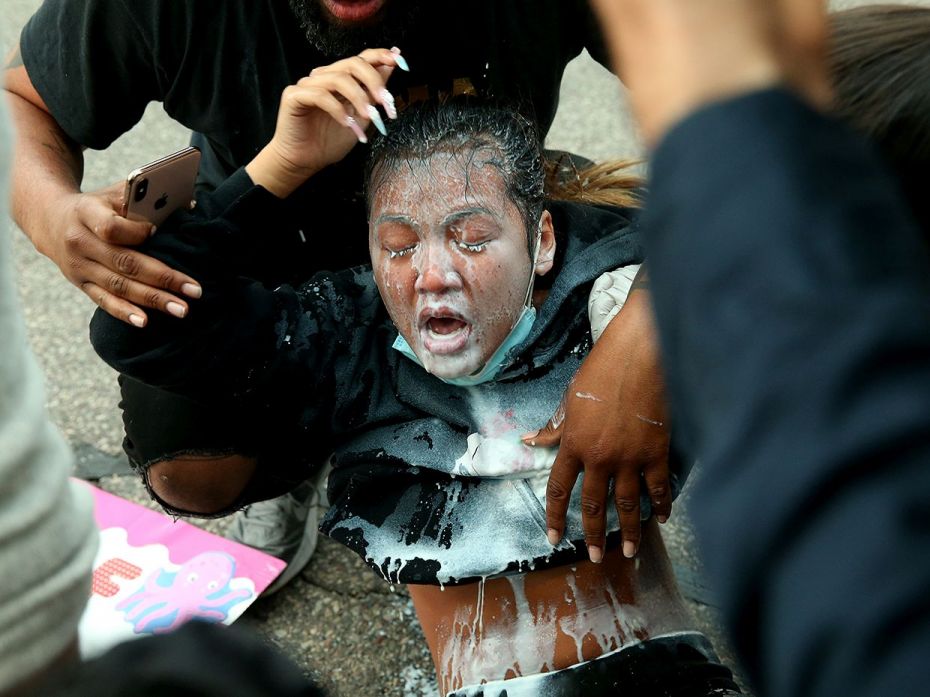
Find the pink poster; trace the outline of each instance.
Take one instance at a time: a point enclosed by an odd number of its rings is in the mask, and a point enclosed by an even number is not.
[[[100,534],[100,546],[95,560],[91,596],[80,623],[79,632],[82,655],[88,658],[98,655],[116,643],[140,636],[169,632],[191,619],[232,624],[286,566],[283,561],[143,507],[82,482],[91,490],[95,500],[95,517]]]

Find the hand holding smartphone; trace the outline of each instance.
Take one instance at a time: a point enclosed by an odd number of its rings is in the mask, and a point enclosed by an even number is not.
[[[191,146],[147,164],[134,170],[128,175],[122,203],[121,216],[131,220],[144,220],[158,226],[171,214],[181,208],[192,208],[194,204],[194,187],[201,157],[200,150]]]

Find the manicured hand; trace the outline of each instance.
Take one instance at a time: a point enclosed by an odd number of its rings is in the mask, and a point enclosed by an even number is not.
[[[571,494],[580,473],[584,472],[582,488],[582,518],[585,537],[591,561],[602,561],[606,539],[606,516],[611,480],[614,485],[614,504],[618,510],[625,557],[634,557],[640,543],[640,496],[644,482],[657,520],[665,523],[671,512],[668,459],[669,435],[658,348],[648,293],[639,289],[631,293],[623,309],[610,323],[583,363],[566,392],[560,407],[544,429],[537,433],[524,435],[524,442],[538,446],[560,446],[548,483],[546,509],[549,540],[554,545],[562,538]]]
[[[128,220],[120,215],[124,184],[115,184],[109,188],[94,192],[70,194],[56,201],[47,217],[57,229],[47,234],[41,251],[51,258],[69,281],[79,288],[110,315],[138,327],[143,327],[147,322],[146,307],[182,317],[188,312],[188,305],[184,297],[199,298],[202,291],[197,281],[134,249],[153,233],[154,228],[150,223]]]
[[[367,143],[366,129],[372,122],[379,131],[386,132],[381,110],[389,120],[397,116],[394,98],[385,85],[396,67],[406,68],[406,63],[397,49],[367,49],[360,54],[314,70],[295,84],[285,88],[281,99],[275,133],[271,141],[246,168],[253,180],[282,198],[324,167],[342,160],[358,142]]]

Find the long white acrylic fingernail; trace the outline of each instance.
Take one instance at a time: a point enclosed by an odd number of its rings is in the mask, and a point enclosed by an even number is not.
[[[353,132],[356,136],[359,142],[367,144],[368,140],[363,130],[352,116],[347,116],[345,123]]]
[[[382,135],[387,135],[387,131],[379,113],[376,107],[369,104],[367,107],[367,111],[368,117]]]
[[[382,103],[387,114],[390,119],[397,119],[397,113],[394,96],[386,89],[382,89],[379,94]]]
[[[401,54],[401,50],[397,47],[393,47],[390,49],[394,56],[395,62],[398,67],[406,72],[411,72],[408,64],[404,57]]]

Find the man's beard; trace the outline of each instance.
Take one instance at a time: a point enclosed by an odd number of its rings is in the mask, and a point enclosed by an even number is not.
[[[371,25],[341,25],[326,13],[321,4],[321,0],[289,0],[290,7],[304,32],[309,43],[329,58],[336,60],[358,54],[366,48],[388,48],[401,45],[419,16],[421,8],[421,0],[388,0],[382,9],[381,14]]]

